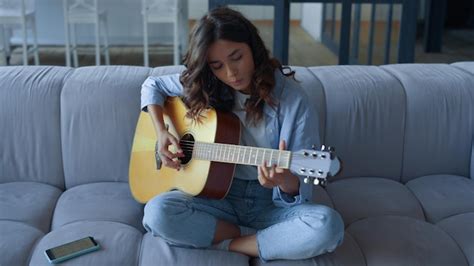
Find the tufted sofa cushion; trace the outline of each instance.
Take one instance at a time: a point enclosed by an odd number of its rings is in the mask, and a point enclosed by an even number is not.
[[[60,96],[64,81],[71,72],[70,68],[56,67],[0,67],[0,150],[0,183],[23,181],[39,182],[55,186],[60,189],[64,189],[64,177],[61,147],[60,116]]]
[[[337,152],[344,164],[342,170],[335,179],[358,176],[371,176],[384,177],[399,181],[402,163],[403,147],[403,134],[405,118],[405,97],[403,89],[398,81],[385,71],[375,66],[332,66],[308,68],[315,77],[320,80],[324,89],[326,112],[326,127],[319,129],[325,132],[323,143],[335,147]]]
[[[0,249],[2,252],[2,256],[0,260],[1,265],[27,265],[30,260],[30,255],[36,244],[44,235],[42,231],[25,223],[1,219],[0,222]]]
[[[473,224],[474,218],[474,212],[470,212],[452,216],[440,221],[437,225],[454,239],[461,249],[466,257],[469,265],[474,265],[474,243],[472,239],[474,239],[474,228]]]
[[[427,67],[421,67],[415,63],[411,65],[394,65],[381,67],[396,77],[402,83],[406,96],[406,119],[404,135],[404,145],[402,182],[407,182],[412,179],[426,175],[441,174],[453,174],[467,177],[470,173],[471,145],[473,137],[474,125],[474,92],[473,88],[474,76],[455,67],[441,64],[432,64]]]
[[[373,217],[391,215],[396,215],[409,217],[421,220],[425,219],[422,208],[417,199],[408,188],[398,182],[389,179],[374,177],[370,178],[358,177],[338,181],[331,184],[327,187],[328,194],[334,203],[335,208],[337,209],[344,219],[346,226],[363,219]]]
[[[32,182],[12,182],[8,183],[0,184],[0,220],[10,220],[24,223],[36,228],[45,233],[50,232],[50,226],[53,213],[56,203],[62,192],[62,191],[57,188],[47,184]]]
[[[221,251],[220,250],[204,249],[189,249],[171,246],[167,244],[164,240],[158,237],[153,237],[151,233],[146,233],[143,239],[141,258],[141,264],[146,265],[213,265],[217,266],[222,265],[247,265],[249,258],[246,256],[238,253]]]
[[[128,182],[128,165],[130,158],[130,152],[136,123],[140,110],[140,85],[150,72],[148,68],[117,66],[108,66],[99,68],[93,67],[80,68],[73,71],[65,81],[61,96],[61,136],[66,188],[70,188],[77,185],[95,182]]]
[[[129,225],[144,233],[144,229],[141,222],[141,217],[143,217],[143,205],[138,203],[132,198],[128,183],[116,182],[103,182],[99,183],[94,183],[79,185],[65,191],[58,200],[56,206],[52,223],[52,230],[58,229],[67,224],[80,221],[111,221],[118,222]]]
[[[408,217],[392,216],[385,216],[381,217],[373,217],[356,222],[351,225],[347,229],[348,233],[352,235],[359,246],[363,251],[367,265],[468,265],[465,257],[455,241],[445,232],[441,228],[429,223]]]
[[[141,243],[143,235],[141,231],[132,226],[112,221],[80,221],[71,223],[52,231],[41,239],[35,248],[29,265],[51,265],[47,260],[44,254],[44,250],[52,247],[88,236],[93,236],[102,247],[100,252],[94,252],[86,256],[82,256],[68,262],[68,265],[136,265],[139,263],[139,256]]]
[[[419,201],[425,212],[427,222],[436,223],[445,218],[462,213],[474,212],[474,185],[474,180],[464,177],[449,175],[434,175],[430,176],[425,176],[412,180],[407,183],[407,187],[412,191]]]

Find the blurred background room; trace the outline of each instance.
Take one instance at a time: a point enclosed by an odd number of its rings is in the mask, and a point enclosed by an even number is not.
[[[292,1],[288,0],[274,1],[176,0],[0,0],[0,65],[16,65],[31,64],[68,66],[113,65],[161,66],[179,64],[186,49],[188,33],[196,21],[213,5],[227,4],[240,11],[257,25],[268,48],[285,64],[303,66],[351,64],[376,65],[398,63],[448,63],[474,60],[474,0],[367,0],[352,1],[346,0]]]

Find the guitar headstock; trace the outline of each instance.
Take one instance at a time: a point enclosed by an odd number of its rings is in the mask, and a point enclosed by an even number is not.
[[[306,183],[312,183],[315,185],[325,185],[327,182],[327,177],[334,176],[340,171],[340,161],[334,154],[334,148],[323,145],[318,151],[313,145],[313,149],[306,149],[295,152],[292,155],[291,163],[289,168],[294,173],[299,175],[306,176],[303,181]]]

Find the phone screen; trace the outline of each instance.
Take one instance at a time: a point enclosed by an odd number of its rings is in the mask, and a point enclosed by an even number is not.
[[[66,256],[67,256],[73,253],[96,246],[97,246],[97,244],[92,237],[88,237],[81,239],[71,242],[46,250],[46,253],[49,257],[52,260]]]

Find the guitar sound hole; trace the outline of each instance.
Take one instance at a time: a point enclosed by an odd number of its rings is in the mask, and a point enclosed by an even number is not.
[[[182,165],[184,165],[188,163],[191,159],[194,146],[194,138],[190,133],[186,134],[180,139],[180,146],[182,149],[185,156],[179,159]]]

